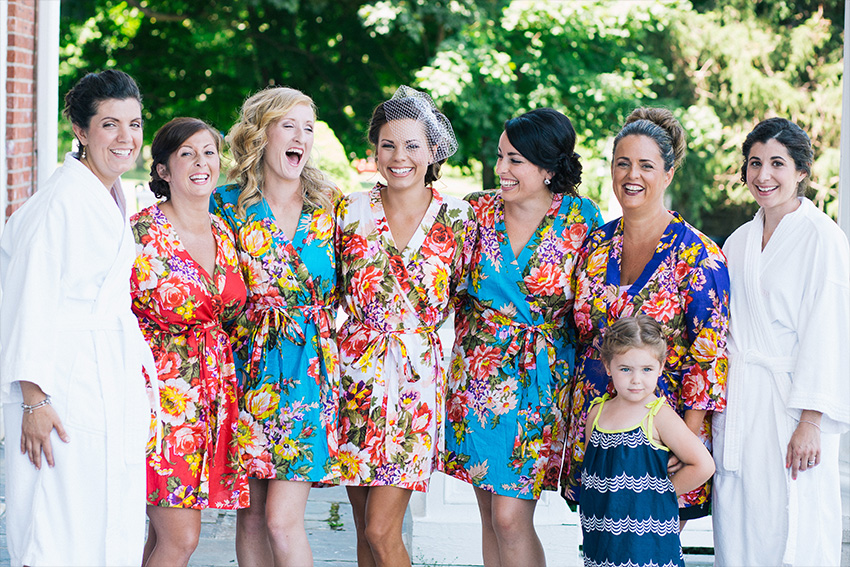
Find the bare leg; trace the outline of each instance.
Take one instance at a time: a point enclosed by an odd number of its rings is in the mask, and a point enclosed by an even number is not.
[[[500,559],[498,542],[493,524],[492,515],[492,493],[477,487],[473,487],[478,503],[479,510],[482,522],[482,552],[485,567],[500,567]]]
[[[501,567],[532,567],[545,566],[545,556],[543,548],[534,528],[533,517],[537,500],[528,500],[493,494],[491,504],[493,526],[498,544]]]
[[[155,546],[147,559],[145,567],[169,567],[186,566],[192,554],[198,545],[201,523],[201,514],[200,510],[182,508],[169,508],[153,506],[147,506],[147,512],[151,525],[155,531]]]
[[[146,566],[151,554],[156,546],[156,531],[152,522],[148,522],[148,533],[146,542],[144,547],[143,556],[142,567]]]
[[[273,564],[273,557],[266,522],[266,503],[269,481],[249,478],[250,496],[250,508],[237,510],[236,539],[236,551],[238,564],[242,567],[266,567]]]
[[[349,500],[352,506],[356,532],[357,550],[357,561],[359,567],[376,567],[376,562],[366,537],[366,516],[367,498],[371,487],[356,487],[350,486],[346,488]]]
[[[367,499],[366,510],[366,538],[372,551],[377,567],[407,567],[411,565],[410,558],[403,542],[402,535],[403,520],[408,503],[412,494],[411,490],[390,486],[376,486],[370,488]]]
[[[313,565],[313,559],[304,524],[305,509],[311,486],[309,482],[278,480],[269,480],[265,512],[268,535],[274,558],[274,567],[299,567]]]

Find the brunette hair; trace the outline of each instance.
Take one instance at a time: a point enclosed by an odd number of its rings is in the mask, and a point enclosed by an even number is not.
[[[368,132],[368,141],[377,148],[381,128],[391,120],[387,115],[387,108],[389,104],[393,120],[404,119],[413,119],[423,124],[427,140],[440,138],[437,129],[437,123],[423,118],[422,108],[418,106],[413,98],[399,98],[383,102],[374,109],[370,122]],[[439,179],[441,167],[447,160],[443,159],[428,165],[424,180],[426,186]],[[435,109],[434,115],[436,121],[437,115],[445,117]]]
[[[113,99],[117,100],[136,99],[142,106],[142,97],[138,86],[133,78],[125,72],[114,69],[109,69],[94,73],[88,73],[67,92],[64,98],[63,115],[73,124],[85,130],[89,127],[91,119],[97,112],[99,104],[106,100]]]
[[[631,135],[642,135],[650,138],[656,143],[663,159],[665,172],[674,167],[678,168],[684,159],[687,147],[685,130],[669,110],[661,108],[647,107],[642,107],[634,110],[627,118],[624,126],[614,139],[614,152],[620,140]]]
[[[581,182],[582,167],[578,155],[574,150],[576,141],[576,134],[570,120],[562,113],[551,108],[539,108],[506,121],[504,127],[507,138],[521,155],[535,165],[554,174],[546,187],[553,193],[565,193],[576,196],[578,186]]]
[[[742,147],[743,160],[741,178],[743,182],[747,182],[747,164],[752,146],[756,143],[765,143],[771,139],[775,139],[784,146],[793,160],[797,171],[806,173],[806,176],[797,184],[797,197],[804,197],[811,175],[811,169],[813,161],[813,151],[810,139],[803,129],[793,122],[783,118],[776,117],[765,120],[756,125],[754,129],[747,135]]]
[[[195,118],[185,117],[179,117],[173,119],[159,129],[155,135],[151,148],[152,163],[150,169],[151,180],[148,186],[157,198],[170,199],[170,188],[169,183],[162,179],[157,170],[157,165],[162,164],[168,167],[168,162],[171,156],[185,141],[198,132],[205,130],[209,132],[215,142],[217,153],[221,153],[222,138],[220,133],[204,121]]]
[[[609,365],[613,357],[635,348],[645,348],[651,351],[663,368],[665,364],[667,351],[667,343],[661,325],[653,318],[645,314],[639,314],[634,316],[624,317],[618,320],[606,329],[600,350],[601,359]]]

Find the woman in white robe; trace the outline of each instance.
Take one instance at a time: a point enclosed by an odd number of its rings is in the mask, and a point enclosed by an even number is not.
[[[748,136],[743,147],[744,160],[742,177],[761,208],[753,219],[730,236],[725,245],[731,281],[728,399],[727,412],[714,415],[714,455],[717,467],[713,505],[716,566],[839,565],[842,529],[838,452],[840,434],[850,427],[850,253],[847,238],[834,222],[803,196],[813,163],[810,139],[796,124],[776,117],[759,124]]]
[[[142,368],[155,373],[154,362],[130,307],[130,271],[135,258],[135,245],[125,213],[119,175],[131,168],[142,145],[141,96],[133,79],[118,70],[86,75],[65,97],[65,110],[81,148],[79,154],[68,153],[63,164],[9,220],[0,243],[0,380],[6,436],[6,529],[12,565],[137,565],[141,563],[145,526],[145,448],[151,421]]]

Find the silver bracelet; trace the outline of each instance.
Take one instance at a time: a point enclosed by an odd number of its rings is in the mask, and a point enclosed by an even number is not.
[[[806,420],[799,420],[799,423],[806,423],[810,424],[814,426],[820,431],[821,431],[821,429],[820,425],[812,421]]]
[[[21,407],[23,411],[32,414],[34,410],[35,410],[48,405],[51,405],[51,398],[48,394],[45,399],[33,405],[28,405],[25,403],[21,403]]]

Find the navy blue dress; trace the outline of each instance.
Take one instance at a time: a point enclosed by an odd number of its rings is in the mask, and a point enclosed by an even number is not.
[[[659,398],[647,405],[648,413],[640,422],[630,429],[609,431],[599,429],[597,424],[605,403],[609,398],[607,394],[601,398],[595,399],[591,405],[600,404],[587,446],[581,478],[582,494],[580,505],[580,516],[584,540],[583,547],[585,567],[645,566],[662,567],[685,566],[679,536],[679,514],[675,489],[667,474],[668,449],[651,441],[652,422],[665,401]]]

